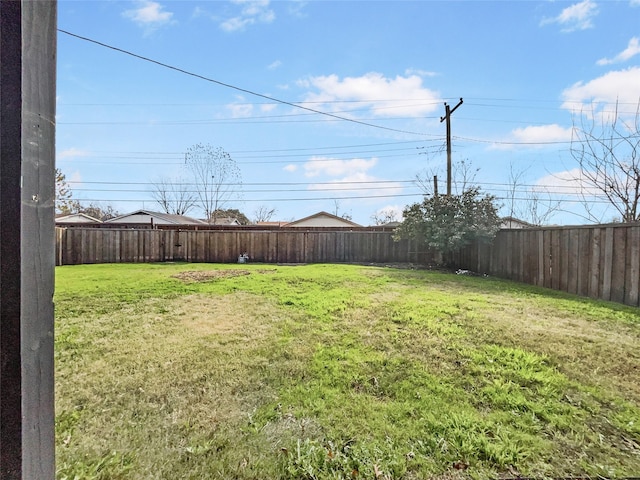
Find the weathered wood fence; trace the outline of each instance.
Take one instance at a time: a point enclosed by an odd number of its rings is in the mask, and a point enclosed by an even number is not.
[[[239,255],[246,252],[252,261],[268,263],[405,263],[429,264],[434,262],[434,252],[425,251],[414,241],[394,241],[390,230],[371,228],[349,229],[284,229],[264,230],[252,228],[209,230],[96,228],[56,228],[56,264],[63,265],[94,263],[148,262],[180,261],[222,263],[237,262]],[[586,296],[640,307],[640,224],[610,224],[590,226],[538,228],[500,231],[492,245],[474,245],[456,253],[452,259],[455,267]]]
[[[394,242],[392,232],[379,229],[312,229],[279,229],[275,230],[243,229],[198,230],[186,229],[138,229],[82,228],[56,228],[56,265],[103,263],[118,263],[180,261],[222,263],[237,262],[239,255],[247,252],[251,261],[269,263],[404,262],[429,263],[431,258],[429,253],[419,252],[415,241]]]
[[[500,231],[492,245],[474,245],[454,255],[454,262],[458,267],[503,278],[541,286],[593,298],[608,300],[634,306],[640,306],[640,224],[610,224],[593,226],[559,227]]]

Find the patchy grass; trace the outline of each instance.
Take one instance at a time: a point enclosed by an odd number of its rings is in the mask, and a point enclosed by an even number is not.
[[[186,478],[375,479],[599,476],[620,478],[640,473],[640,311],[499,280],[424,271],[344,265],[278,266],[252,265],[160,264],[57,267],[56,289],[56,410],[57,474],[58,479],[167,479]]]

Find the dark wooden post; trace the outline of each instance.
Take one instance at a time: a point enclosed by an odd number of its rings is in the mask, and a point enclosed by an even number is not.
[[[0,0],[0,296],[0,479],[53,479],[55,474],[54,455],[53,297],[54,279],[54,251],[55,81],[57,4],[55,0],[26,1]]]
[[[463,103],[463,99],[461,97],[459,102],[452,110],[446,102],[444,103],[445,107],[445,116],[440,119],[441,123],[446,120],[446,132],[447,154],[447,196],[451,196],[452,190],[452,163],[451,154],[452,156],[451,147],[451,114]]]

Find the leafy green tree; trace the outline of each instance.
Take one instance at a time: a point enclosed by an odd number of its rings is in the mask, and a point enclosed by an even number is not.
[[[481,196],[479,187],[472,187],[467,189],[461,195],[437,195],[425,198],[422,202],[408,206],[403,213],[404,220],[396,230],[394,235],[396,239],[414,239],[422,243],[426,246],[435,249],[445,256],[458,249],[468,245],[476,240],[489,242],[495,237],[500,225],[500,220],[494,196],[488,195]]]
[[[241,225],[249,225],[251,222],[249,218],[243,213],[237,209],[218,209],[212,213],[212,216],[209,223],[215,223],[216,219],[229,218],[233,218],[237,220]]]
[[[102,205],[95,203],[91,203],[88,205],[84,205],[78,204],[76,209],[74,213],[82,213],[97,219],[104,221],[120,216],[120,214],[111,204]]]

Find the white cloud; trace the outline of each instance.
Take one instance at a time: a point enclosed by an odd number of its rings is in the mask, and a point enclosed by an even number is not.
[[[282,66],[282,61],[278,60],[276,60],[266,67],[270,70],[274,70]]]
[[[417,69],[410,68],[405,70],[405,75],[409,76],[412,75],[417,75],[423,77],[434,77],[438,75],[438,73],[434,72]]]
[[[232,0],[232,3],[242,6],[240,14],[226,20],[220,24],[220,28],[225,31],[230,32],[243,30],[247,27],[259,23],[272,23],[275,19],[275,13],[269,8],[270,0]]]
[[[587,115],[599,112],[610,115],[614,110],[617,103],[621,105],[627,104],[633,107],[625,108],[634,114],[640,98],[640,67],[632,67],[623,70],[611,71],[586,83],[578,82],[563,91],[562,96],[564,101],[561,107],[576,113],[583,113]],[[625,109],[621,109],[623,116]]]
[[[73,184],[73,188],[77,188],[81,186],[82,186],[82,176],[80,172],[79,171],[75,171],[71,173],[72,174],[66,176],[66,181],[71,184]]]
[[[291,16],[300,18],[304,18],[308,15],[303,11],[309,2],[306,0],[292,0],[287,3],[288,7],[288,12]]]
[[[640,40],[637,36],[630,39],[627,48],[611,59],[604,58],[597,61],[597,65],[607,65],[615,63],[619,63],[624,62],[630,59],[636,55],[640,54]]]
[[[363,174],[377,164],[377,159],[373,158],[368,160],[364,159],[354,159],[346,160],[321,157],[314,157],[304,164],[305,176],[309,177],[313,177],[321,175],[325,175],[333,177],[339,177],[344,175],[351,176],[357,176]]]
[[[160,3],[149,0],[137,0],[136,3],[139,7],[123,12],[123,16],[142,26],[149,28],[156,28],[170,22],[173,16],[172,12],[163,11],[163,7]]]
[[[317,191],[330,192],[332,196],[339,197],[374,197],[382,195],[389,196],[400,195],[403,191],[403,185],[396,182],[387,182],[381,183],[380,179],[365,172],[357,172],[334,181],[308,185],[308,190],[313,191]]]
[[[297,171],[298,167],[298,166],[294,164],[290,164],[286,166],[283,169],[288,172],[293,172]]]
[[[640,6],[640,0],[630,0],[630,4],[632,7],[639,6]]]
[[[372,114],[383,117],[421,115],[432,112],[440,108],[442,103],[438,93],[423,86],[421,77],[417,75],[399,76],[388,78],[379,73],[371,72],[359,77],[346,77],[342,79],[335,75],[312,77],[299,81],[298,85],[304,88],[312,88],[318,91],[306,94],[305,101],[326,104],[345,101],[360,102],[359,107],[370,108]],[[331,110],[331,104],[319,108]],[[344,107],[334,107],[334,111]]]
[[[508,138],[493,145],[493,149],[512,149],[518,147],[542,147],[549,143],[558,142],[567,142],[571,140],[572,134],[572,127],[564,128],[557,124],[548,124],[550,125],[529,126],[512,130]]]
[[[265,104],[261,104],[260,107],[260,111],[264,113],[268,113],[273,111],[277,108],[277,104],[273,103],[269,103]]]
[[[233,104],[228,104],[224,107],[231,113],[232,118],[246,118],[251,116],[253,112],[253,105],[248,103],[231,103]]]
[[[586,181],[584,174],[580,168],[574,168],[574,169],[551,173],[538,179],[534,184],[540,188],[555,195],[570,195],[575,199],[576,195],[579,196],[590,197],[601,194],[601,191]]]
[[[92,155],[90,151],[78,149],[74,147],[67,149],[57,153],[56,158],[58,161],[66,159],[71,159],[79,157],[84,157]]]
[[[316,177],[322,175],[330,177],[340,177],[328,182],[309,184],[308,189],[314,191],[329,191],[334,196],[338,197],[355,196],[396,195],[402,193],[404,185],[394,182],[388,182],[380,183],[380,179],[370,174],[369,170],[377,164],[377,158],[365,159],[354,158],[346,160],[321,157],[314,157],[304,165],[305,177]]]
[[[331,189],[331,191],[350,192],[359,192],[360,194],[367,195],[361,189],[375,187],[376,185],[377,178],[368,174],[365,172],[355,172],[355,173],[348,175],[343,178],[330,182],[319,184],[310,184],[308,188],[310,190],[324,190]]]
[[[562,127],[557,124],[549,124],[551,125],[534,126],[530,126],[523,128],[518,128],[512,131],[512,136],[515,141],[522,143],[534,143],[557,142],[568,141],[571,139],[572,129],[571,127],[567,128]]]
[[[593,27],[592,19],[599,13],[596,2],[589,0],[584,0],[565,8],[557,17],[543,19],[541,25],[553,24],[554,23],[561,25],[563,32],[570,32],[588,29]]]

